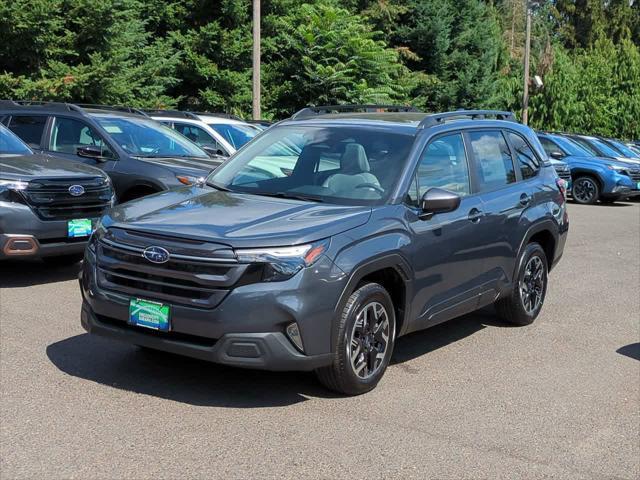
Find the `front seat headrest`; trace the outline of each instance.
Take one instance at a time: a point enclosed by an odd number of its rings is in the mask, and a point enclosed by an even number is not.
[[[364,147],[356,142],[347,144],[340,160],[341,166],[341,173],[346,174],[355,174],[370,172],[370,167]]]

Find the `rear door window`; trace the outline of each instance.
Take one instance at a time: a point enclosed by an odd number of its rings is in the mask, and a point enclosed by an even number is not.
[[[9,128],[28,145],[35,148],[40,148],[42,137],[48,117],[45,115],[12,115],[9,121]]]
[[[474,131],[469,133],[471,148],[474,154],[475,160],[475,169],[478,179],[479,188],[481,192],[495,190],[516,182],[516,175],[512,157],[507,143],[501,131],[497,130],[493,131]]]

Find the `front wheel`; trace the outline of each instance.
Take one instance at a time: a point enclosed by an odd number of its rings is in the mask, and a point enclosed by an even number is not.
[[[572,197],[577,203],[591,205],[596,203],[600,195],[600,188],[598,182],[593,178],[589,176],[581,176],[574,180],[572,191]]]
[[[368,392],[376,386],[382,377],[389,363],[393,349],[396,331],[396,321],[393,303],[388,293],[381,285],[374,283],[367,283],[352,293],[341,313],[335,335],[336,348],[332,365],[316,370],[319,381],[328,388],[342,394],[356,395]]]
[[[546,294],[548,278],[548,267],[546,255],[540,244],[534,242],[527,245],[520,258],[519,271],[509,295],[496,301],[496,309],[500,318],[505,321],[517,325],[527,325],[532,323],[538,316],[542,308]]]

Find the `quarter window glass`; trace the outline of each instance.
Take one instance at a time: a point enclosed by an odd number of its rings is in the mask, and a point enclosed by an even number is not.
[[[408,194],[409,202],[414,205],[418,205],[419,199],[431,188],[442,188],[464,196],[470,194],[469,174],[463,139],[461,134],[454,134],[438,138],[430,143],[422,155],[416,175],[418,179],[414,183],[417,187],[412,186]]]
[[[50,144],[50,150],[56,152],[71,154],[77,154],[77,148],[85,146],[94,146],[101,147],[103,152],[103,156],[109,158],[113,158],[113,153],[105,144],[101,137],[90,127],[83,122],[77,120],[66,118],[55,118]]]
[[[45,116],[12,116],[9,124],[9,128],[26,143],[31,146],[36,148],[40,148],[42,134],[46,125],[47,117]]]
[[[476,167],[481,191],[490,191],[515,182],[516,178],[511,154],[503,135],[500,131],[482,131],[480,132],[472,132],[469,134],[471,141],[471,147],[474,153],[476,160]]]
[[[523,179],[528,179],[536,176],[540,166],[539,161],[531,148],[525,140],[519,135],[512,132],[508,132],[509,139],[514,149],[521,173]]]

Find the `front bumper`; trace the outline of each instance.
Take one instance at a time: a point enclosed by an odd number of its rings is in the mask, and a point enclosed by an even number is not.
[[[97,269],[95,255],[87,249],[80,277],[80,283],[83,299],[81,323],[88,332],[130,343],[228,365],[269,370],[312,370],[331,362],[331,336],[334,308],[347,281],[346,275],[325,256],[312,267],[303,270],[289,280],[278,282],[261,282],[238,286],[229,290],[216,308],[201,308],[171,303],[171,330],[165,333],[129,325],[129,303],[133,296],[101,287],[97,280]],[[285,334],[286,328],[292,322],[297,322],[301,335],[305,353],[299,352]],[[139,292],[142,298],[154,301],[153,292]]]
[[[330,364],[333,358],[331,354],[303,355],[296,350],[282,332],[244,333],[230,333],[208,343],[191,341],[148,330],[132,327],[125,323],[100,321],[91,310],[87,302],[82,302],[81,325],[89,333],[129,343],[208,361],[237,367],[281,371],[297,370],[308,371]]]
[[[11,258],[38,258],[52,256],[78,254],[84,251],[88,238],[74,239],[68,239],[68,228],[66,220],[59,220],[44,221],[38,218],[28,206],[16,203],[0,202],[0,260]]]

